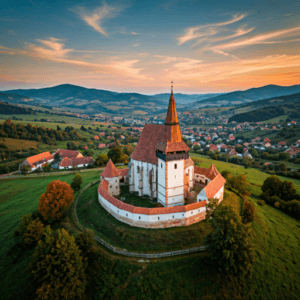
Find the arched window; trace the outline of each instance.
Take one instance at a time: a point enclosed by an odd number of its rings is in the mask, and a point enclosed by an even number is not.
[[[163,168],[163,164],[161,162],[161,168]]]
[[[137,166],[137,173],[140,173],[140,168],[141,167]]]
[[[177,169],[177,164],[174,164],[174,168]]]

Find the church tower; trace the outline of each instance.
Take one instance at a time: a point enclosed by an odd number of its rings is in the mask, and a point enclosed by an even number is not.
[[[156,155],[158,158],[158,195],[157,200],[163,205],[167,207],[171,206],[184,205],[185,165],[185,160],[189,158],[189,148],[182,139],[181,133],[178,120],[174,96],[173,93],[173,84],[171,87],[171,94],[167,114],[164,125],[165,125],[165,129],[164,140],[156,145]]]

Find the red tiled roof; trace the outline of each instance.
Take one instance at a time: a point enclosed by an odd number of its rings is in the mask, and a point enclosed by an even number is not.
[[[79,154],[82,155],[79,151],[70,150],[62,149],[58,149],[56,152],[57,154],[58,152],[61,157],[65,157],[74,158],[78,156]]]
[[[184,161],[184,169],[185,169],[193,165],[194,165],[194,163],[192,159],[191,158],[190,156],[189,158]]]
[[[217,145],[210,144],[209,150],[213,151],[217,151],[218,149]]]
[[[170,141],[164,142],[160,142],[156,147],[156,149],[160,150],[164,152],[185,151],[184,150],[188,151],[189,149],[189,148],[182,139],[181,141],[177,142],[168,142]]]
[[[281,141],[277,144],[285,146],[286,144],[286,142],[285,141]]]
[[[132,159],[147,162],[158,165],[158,159],[156,156],[156,145],[164,139],[165,125],[146,124],[141,135],[137,145],[134,151],[131,156]],[[166,132],[167,138],[170,139],[171,131],[171,126],[166,126]]]
[[[151,215],[166,214],[184,212],[200,208],[206,206],[206,201],[202,201],[195,203],[187,205],[169,207],[153,208],[149,208],[137,207],[124,203],[121,201],[115,198],[108,193],[108,187],[109,183],[104,179],[102,179],[99,185],[98,189],[98,193],[114,206],[120,209],[133,213],[138,214]]]
[[[94,162],[93,158],[90,156],[86,156],[88,157],[69,158],[67,157],[63,158],[63,159],[59,165],[59,166],[64,167],[73,166],[71,167],[77,166],[83,164],[90,164]]]
[[[95,135],[94,138],[94,140],[99,140],[99,136]]]
[[[194,167],[194,173],[197,174],[203,175],[211,180],[213,180],[216,176],[220,174],[216,168],[214,164],[212,164],[208,169],[200,167]]]
[[[204,187],[205,192],[208,199],[211,198],[213,198],[216,194],[222,187],[226,182],[226,181],[222,176],[221,174],[218,174],[215,178]]]
[[[49,160],[53,159],[53,155],[50,154],[50,152],[44,152],[33,156],[31,156],[26,159],[28,163],[32,166],[39,162],[45,161],[47,162]]]
[[[101,174],[100,175],[100,176],[109,178],[116,177],[120,175],[119,172],[113,163],[111,159],[110,158],[105,168]]]
[[[119,172],[119,176],[125,177],[124,176],[128,175],[128,173],[129,169],[120,169],[118,170]]]

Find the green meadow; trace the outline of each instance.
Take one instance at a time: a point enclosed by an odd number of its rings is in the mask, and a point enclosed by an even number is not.
[[[273,299],[277,300],[286,299],[300,299],[300,222],[268,205],[261,206],[257,205],[263,181],[267,178],[268,174],[252,169],[245,169],[240,166],[212,160],[192,153],[192,157],[200,159],[202,167],[209,167],[213,162],[220,171],[226,169],[235,174],[245,173],[252,184],[250,200],[255,204],[255,218],[251,225],[255,254],[254,271],[251,277],[242,281],[220,274],[207,263],[207,253],[203,252],[187,256],[148,261],[113,255],[108,251],[99,246],[97,248],[107,267],[101,270],[100,276],[108,276],[111,280],[104,286],[99,286],[99,291],[106,290],[104,299],[241,299]],[[37,208],[40,196],[52,180],[58,179],[71,183],[74,174],[59,175],[56,176],[0,180],[0,212],[1,216],[0,231],[0,269],[1,273],[0,277],[1,299],[34,299],[30,290],[29,276],[26,270],[34,250],[30,249],[22,252],[17,260],[13,260],[10,255],[14,250],[10,248],[13,244],[13,231],[17,226],[22,216],[31,212]],[[149,249],[153,251],[162,251],[175,247],[179,240],[182,244],[177,248],[202,244],[204,234],[209,228],[205,221],[184,228],[164,229],[159,230],[135,228],[122,223],[116,220],[105,211],[99,212],[102,208],[97,201],[97,184],[84,191],[78,204],[77,211],[80,221],[85,226],[93,229],[95,233],[113,244],[124,248],[145,251]],[[234,192],[227,191],[223,205],[232,205],[237,213],[241,211],[241,200]],[[83,179],[83,186],[94,180],[98,179],[101,171],[97,170],[81,172]],[[296,188],[300,192],[299,180],[293,180]],[[96,293],[94,299],[101,297]],[[282,180],[291,180],[283,177]]]

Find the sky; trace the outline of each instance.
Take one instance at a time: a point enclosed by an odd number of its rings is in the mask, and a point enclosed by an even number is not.
[[[212,1],[182,0],[91,1],[63,0],[8,0],[0,3],[0,90],[36,88],[48,87],[67,83],[86,87],[123,92],[134,92],[146,94],[164,93],[170,91],[170,82],[174,81],[174,93],[214,93],[241,90],[273,84],[286,86],[300,84],[300,1],[280,0],[251,0],[216,0]]]

